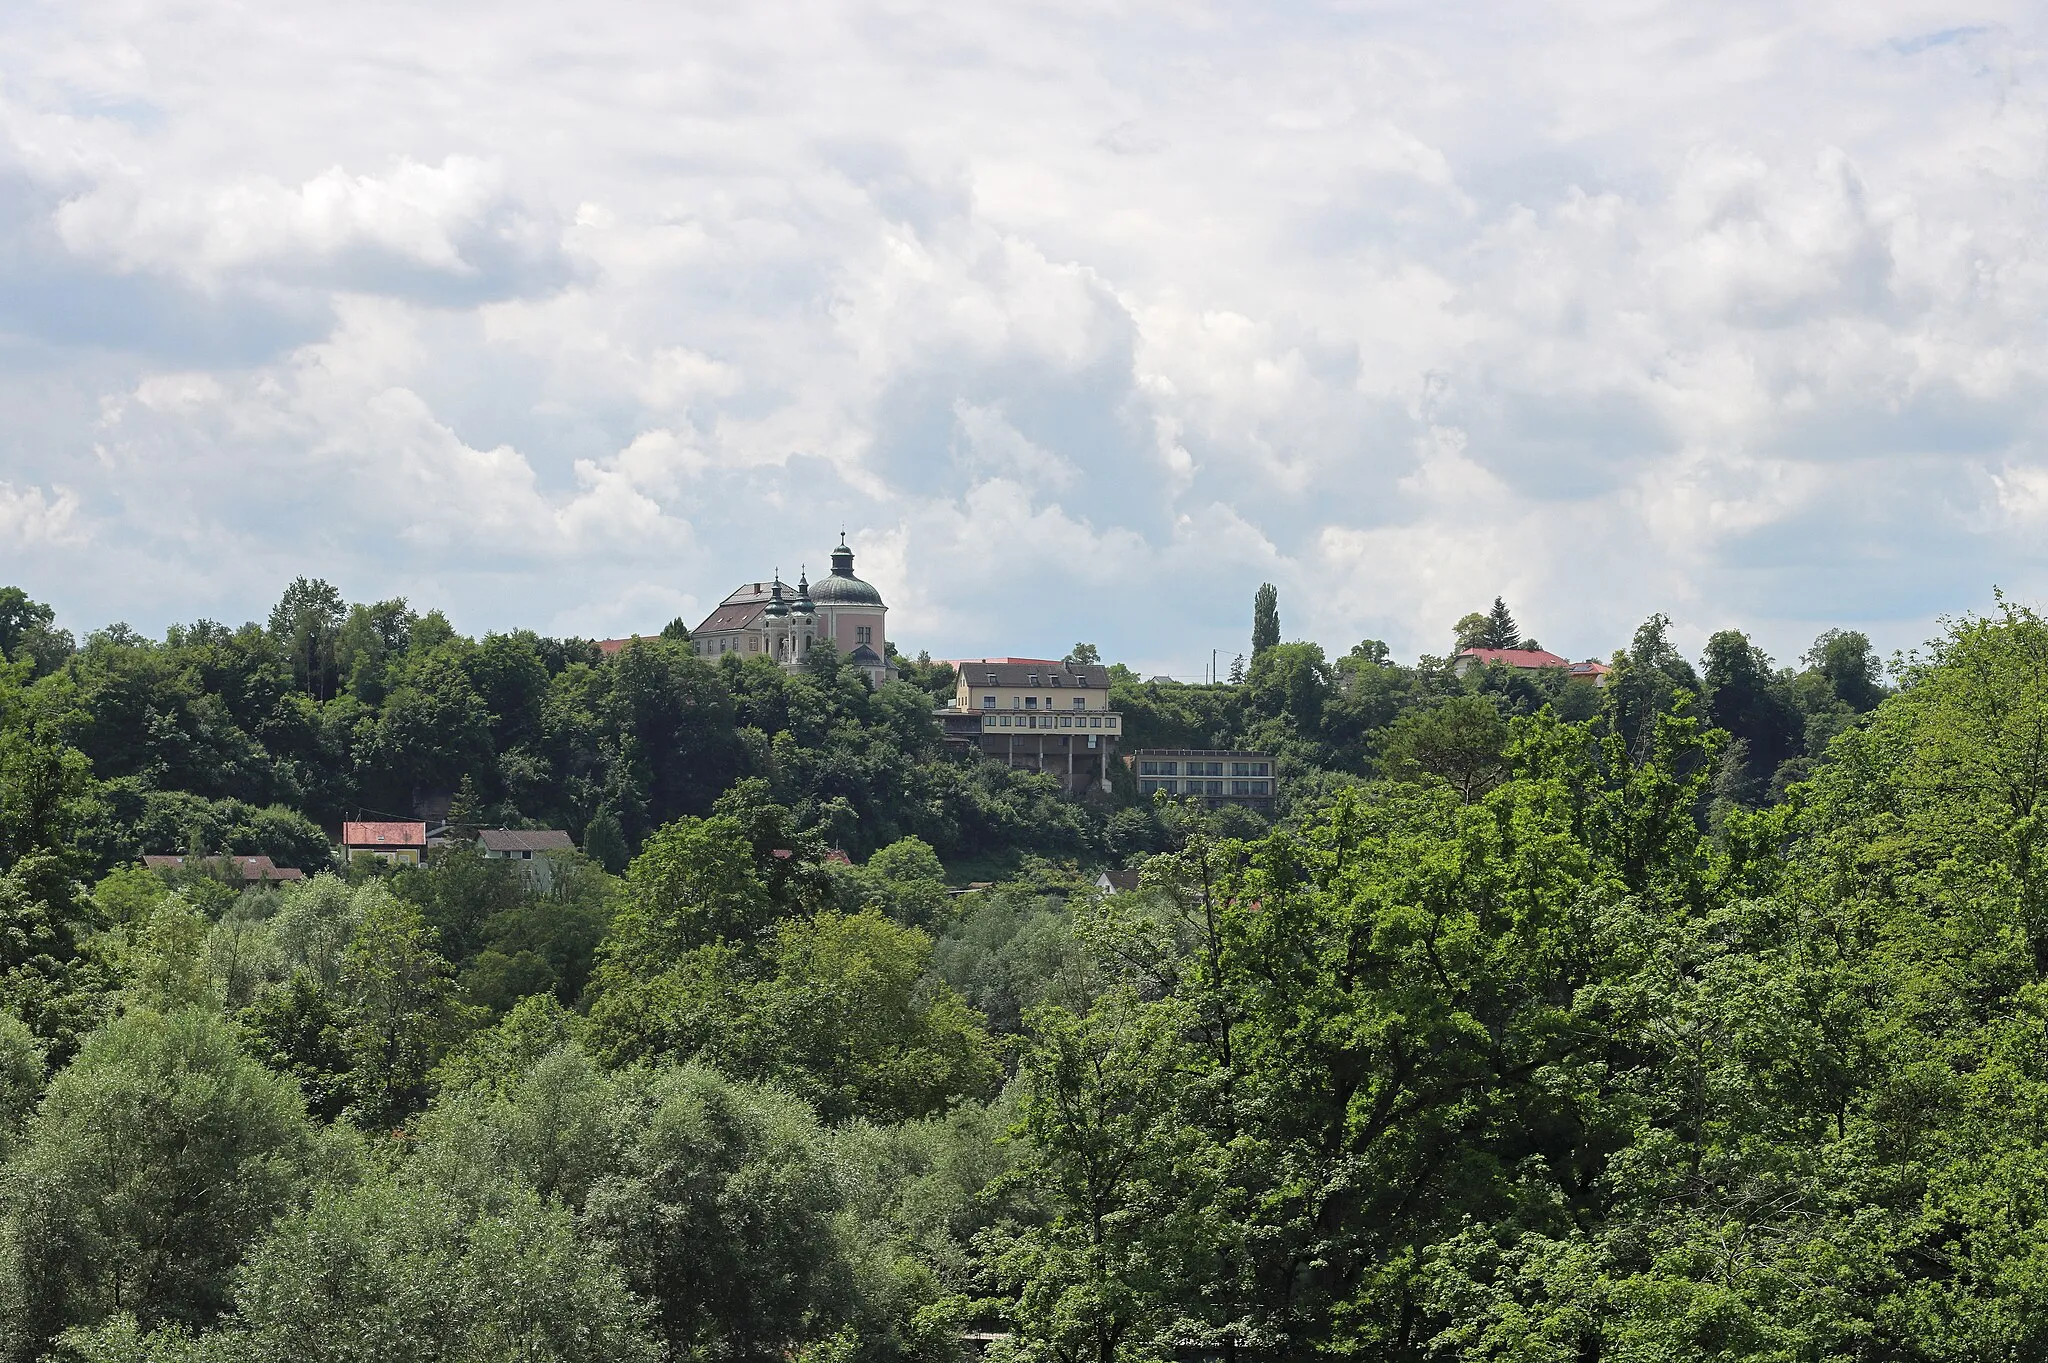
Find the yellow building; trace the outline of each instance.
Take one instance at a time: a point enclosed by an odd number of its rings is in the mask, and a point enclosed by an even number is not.
[[[1056,775],[1069,794],[1078,794],[1093,782],[1107,791],[1110,756],[1121,734],[1121,716],[1111,710],[1106,667],[1041,659],[1004,657],[951,660],[957,676],[955,696],[937,711],[948,742],[1010,766]]]

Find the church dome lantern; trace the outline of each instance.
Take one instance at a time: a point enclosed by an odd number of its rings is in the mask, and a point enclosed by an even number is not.
[[[883,605],[878,589],[854,575],[854,553],[845,543],[842,535],[842,542],[832,552],[830,574],[811,587],[810,598],[814,603],[837,605]]]

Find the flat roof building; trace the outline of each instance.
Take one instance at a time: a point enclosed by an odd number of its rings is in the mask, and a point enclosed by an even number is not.
[[[1235,803],[1262,812],[1270,812],[1275,793],[1274,760],[1270,753],[1243,750],[1143,749],[1133,751],[1124,759],[1133,769],[1141,796],[1161,793],[1178,798],[1198,798],[1210,808]]]

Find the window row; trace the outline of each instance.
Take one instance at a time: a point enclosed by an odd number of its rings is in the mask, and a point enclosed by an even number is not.
[[[1073,676],[1068,683],[1063,683],[1060,674],[1048,673],[1045,678],[1044,685],[1050,688],[1059,688],[1064,684],[1070,684],[1077,688],[1086,689],[1089,684],[1086,676]],[[997,673],[991,672],[986,674],[985,684],[992,687],[1001,685]],[[1040,674],[1033,672],[1027,675],[1027,686],[1034,687],[1040,686]]]
[[[1271,781],[1251,780],[1167,780],[1140,779],[1139,792],[1147,795],[1157,792],[1195,796],[1268,798],[1271,794]]]
[[[1054,728],[1105,728],[1114,730],[1118,728],[1118,716],[1093,713],[1087,715],[1073,714],[1016,714],[1000,712],[984,718],[984,729],[1009,727],[1049,729]]]
[[[1261,761],[1242,761],[1232,762],[1193,760],[1187,761],[1140,759],[1137,772],[1142,777],[1163,776],[1221,777],[1226,775],[1237,778],[1271,776],[1271,763]]]
[[[1040,698],[1035,696],[1012,696],[1010,709],[1032,711],[1040,708]],[[985,711],[992,711],[998,709],[998,697],[994,695],[984,695],[981,700],[981,708]],[[1087,706],[1086,698],[1076,696],[1071,703],[1071,710],[1085,710]],[[1050,710],[1056,708],[1054,698],[1045,697],[1043,709]]]

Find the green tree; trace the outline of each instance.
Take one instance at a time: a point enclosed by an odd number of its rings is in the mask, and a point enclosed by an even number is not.
[[[1639,762],[1647,756],[1659,730],[1658,717],[1674,712],[1681,692],[1697,697],[1702,689],[1697,675],[1668,639],[1669,619],[1658,613],[1639,626],[1628,649],[1616,654],[1602,694],[1604,715],[1611,728],[1622,737],[1626,750]]]
[[[671,1357],[781,1358],[791,1346],[830,1337],[850,1310],[851,1287],[831,1222],[842,1201],[815,1118],[799,1101],[774,1091],[737,1083],[700,1066],[665,1073],[650,1089],[651,1115],[626,1143],[613,1174],[597,1182],[586,1199],[582,1224],[611,1246],[633,1289],[654,1303],[659,1330]]]
[[[268,631],[289,657],[295,683],[317,701],[331,698],[338,689],[337,644],[348,613],[340,593],[327,582],[299,577],[292,582],[270,614]]]
[[[351,1064],[351,1112],[361,1125],[394,1127],[422,1108],[431,1096],[430,1076],[436,1064],[473,1021],[472,1013],[457,1001],[450,964],[435,950],[435,934],[415,907],[387,894],[372,899],[343,957],[338,987],[343,1004],[341,1038]]]
[[[1406,777],[1423,773],[1444,779],[1468,805],[1499,783],[1508,773],[1505,751],[1509,728],[1491,697],[1474,695],[1451,698],[1434,707],[1405,714],[1384,730],[1380,739],[1381,766],[1387,776]]]
[[[1490,618],[1486,613],[1474,612],[1461,617],[1454,626],[1454,651],[1461,652],[1468,649],[1490,647],[1484,642],[1490,630]]]
[[[609,805],[601,805],[585,829],[583,850],[588,857],[609,872],[616,875],[625,872],[631,858],[618,816]]]
[[[1078,665],[1100,665],[1101,659],[1096,645],[1092,643],[1077,643],[1070,651],[1066,658],[1067,662]]]
[[[41,1094],[45,1077],[45,1051],[25,1023],[10,1013],[0,1009],[0,1163],[8,1157],[34,1111]]]
[[[1702,660],[1703,686],[1707,718],[1740,741],[1741,748],[1730,752],[1740,763],[1729,775],[1727,795],[1751,806],[1761,803],[1768,794],[1770,780],[1782,764],[1801,753],[1803,720],[1784,679],[1775,672],[1770,659],[1739,631],[1727,630],[1710,636]]]
[[[32,1359],[58,1331],[126,1311],[151,1328],[160,1323],[205,1324],[226,1307],[229,1272],[251,1242],[296,1193],[312,1139],[296,1087],[240,1052],[233,1029],[216,1014],[192,1007],[169,1014],[131,1011],[93,1035],[73,1063],[56,1075],[0,1190],[0,1324],[9,1358]]]
[[[1512,650],[1526,647],[1518,626],[1502,598],[1497,596],[1485,618],[1485,625],[1473,647],[1502,650]]]
[[[1819,635],[1803,660],[1827,681],[1837,698],[1857,713],[1865,713],[1875,708],[1887,694],[1882,682],[1883,667],[1867,636],[1860,632],[1831,629]]]
[[[1174,1003],[1145,1004],[1128,990],[1114,990],[1079,1017],[1056,1006],[1033,1011],[1024,1063],[1025,1091],[1019,1134],[1031,1138],[1016,1178],[1034,1183],[1052,1196],[1056,1211],[1045,1223],[984,1237],[995,1274],[1015,1294],[1018,1325],[1026,1337],[1056,1358],[1113,1363],[1120,1359],[1163,1356],[1187,1340],[1174,1309],[1176,1292],[1209,1241],[1199,1183],[1190,1183],[1205,1155],[1200,1129],[1184,1120],[1183,1083],[1193,1069],[1183,1039],[1190,1020]]]
[[[1260,586],[1255,594],[1252,639],[1252,655],[1255,662],[1264,650],[1278,644],[1280,640],[1280,625],[1277,600],[1277,588],[1269,583]]]

